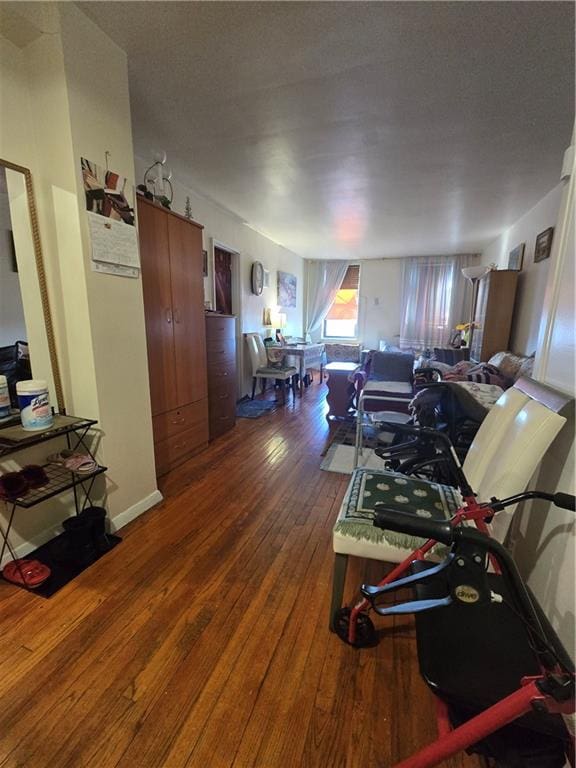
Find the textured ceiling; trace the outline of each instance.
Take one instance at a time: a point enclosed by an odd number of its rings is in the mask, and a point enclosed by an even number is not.
[[[525,212],[557,183],[564,149],[569,143],[574,114],[574,5],[567,2],[283,2],[83,2],[78,5],[128,53],[135,152],[146,160],[154,149],[164,149],[179,178],[304,257],[369,257],[477,251]]]

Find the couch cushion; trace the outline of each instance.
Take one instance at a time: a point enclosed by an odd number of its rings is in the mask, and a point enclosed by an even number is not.
[[[377,395],[406,395],[412,398],[413,392],[413,387],[409,382],[395,381],[381,381],[369,380],[363,388],[363,393],[371,393]]]
[[[414,364],[414,357],[411,353],[393,352],[385,352],[373,351],[371,354],[369,374],[369,379],[384,381],[402,381],[406,382],[412,380]]]
[[[501,375],[512,382],[516,380],[522,375],[523,369],[529,368],[533,366],[534,358],[516,354],[509,351],[502,351],[494,354],[488,361],[488,364],[492,365],[498,368]]]
[[[420,516],[443,520],[451,517],[461,504],[461,497],[458,491],[452,487],[417,479],[392,472],[360,468],[354,470],[333,531],[333,547],[335,552],[390,562],[401,562],[410,552],[423,543],[422,539],[405,534],[381,530],[373,526],[375,504],[380,502],[404,512],[409,511]]]

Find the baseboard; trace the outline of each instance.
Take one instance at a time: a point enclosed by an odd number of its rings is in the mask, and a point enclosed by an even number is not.
[[[155,490],[154,492],[114,517],[111,521],[110,528],[113,533],[117,531],[163,500],[163,496],[159,490]],[[61,526],[59,522],[58,524],[51,526],[36,534],[30,539],[21,543],[13,549],[18,559],[24,557],[29,553],[33,551],[61,533]],[[2,567],[13,558],[10,553],[7,549],[0,563],[0,567]]]
[[[154,492],[111,519],[111,532],[117,531],[163,500],[163,496],[159,490],[155,490]]]
[[[17,546],[12,548],[17,558],[23,558],[28,554],[49,541],[62,532],[61,525],[57,524],[49,527],[43,530],[28,540],[22,542]],[[7,547],[0,564],[0,568],[12,560],[12,556]]]

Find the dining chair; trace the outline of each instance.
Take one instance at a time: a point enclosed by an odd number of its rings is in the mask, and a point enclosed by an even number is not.
[[[254,399],[258,378],[264,382],[271,379],[279,386],[282,392],[282,402],[285,403],[286,399],[286,382],[292,390],[294,398],[296,393],[296,384],[298,373],[297,369],[292,366],[285,366],[283,362],[273,363],[269,361],[266,348],[259,333],[246,333],[245,336],[248,348],[252,370],[252,390],[251,399]]]

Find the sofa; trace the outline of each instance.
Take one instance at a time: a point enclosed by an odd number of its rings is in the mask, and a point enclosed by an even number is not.
[[[361,358],[361,352],[362,348],[360,344],[342,343],[325,343],[325,357],[326,363],[341,362],[351,362],[360,364]]]
[[[522,376],[532,376],[534,364],[534,354],[528,356],[520,355],[510,351],[502,351],[496,353],[486,362],[479,363],[467,360],[462,360],[452,365],[433,359],[420,359],[416,368],[417,376],[419,372],[424,373],[430,370],[436,372],[442,381],[465,382],[493,385],[500,387],[504,390],[512,386]]]

